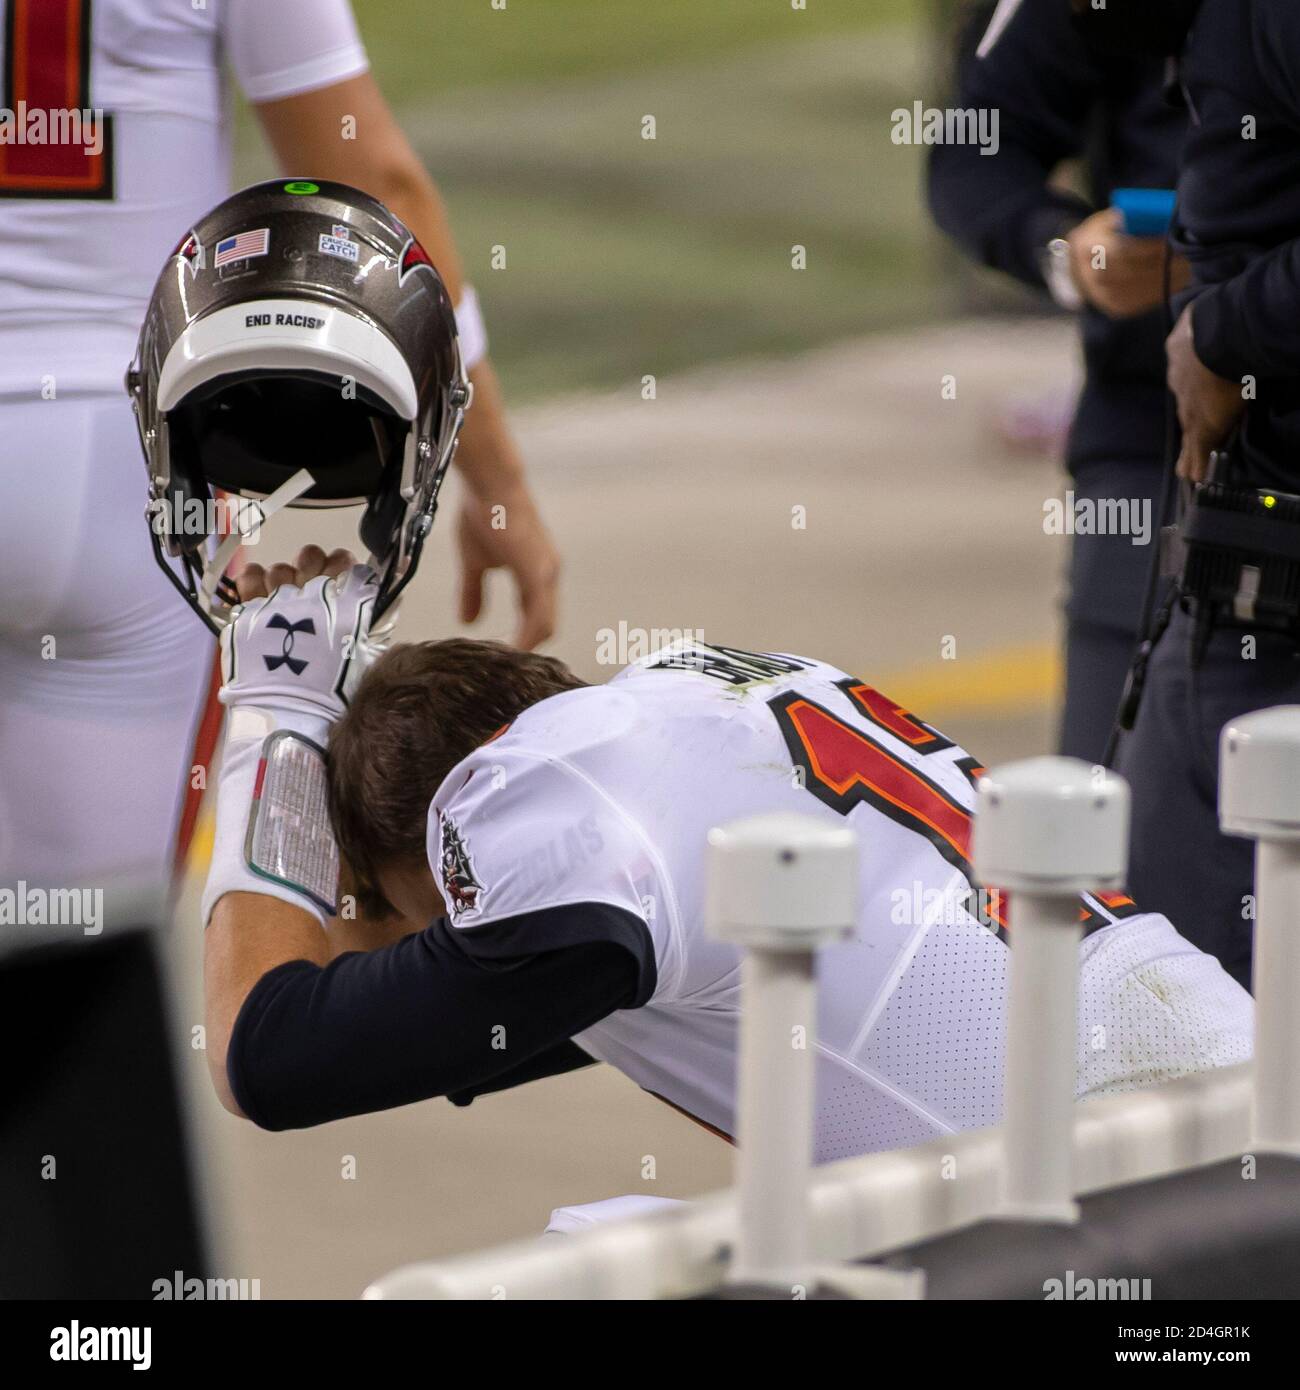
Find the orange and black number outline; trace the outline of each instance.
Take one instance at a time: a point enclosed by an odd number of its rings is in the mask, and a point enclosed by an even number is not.
[[[905,829],[921,835],[976,889],[978,885],[969,860],[972,814],[939,785],[872,738],[866,730],[854,727],[820,704],[792,691],[768,701],[794,765],[802,771],[804,788],[837,813],[846,816],[863,802]],[[1005,897],[990,894],[991,921],[976,901],[971,913],[1005,942],[1006,914]],[[829,767],[830,739],[848,740],[848,753],[839,768]],[[936,735],[936,740],[951,748],[951,743]],[[852,682],[840,686],[849,695]]]
[[[0,0],[4,8],[4,60],[0,78],[0,106],[17,116],[21,102],[31,109],[88,109],[92,0]],[[103,114],[103,152],[93,156],[78,146],[0,144],[0,198],[112,200],[114,193],[113,124],[111,116]],[[42,78],[62,78],[62,91],[41,90]]]
[[[835,683],[868,720],[921,753],[928,755],[952,748],[954,744],[931,725],[925,723],[881,692],[859,680],[850,677]]]
[[[1143,914],[1143,910],[1127,894],[1098,892],[1082,895],[1080,918],[1086,936],[1129,918]]]

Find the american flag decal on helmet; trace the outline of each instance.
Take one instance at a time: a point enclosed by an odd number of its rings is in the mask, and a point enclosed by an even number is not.
[[[269,243],[269,228],[259,228],[242,232],[219,240],[215,245],[214,269],[218,269],[226,264],[268,255]]]

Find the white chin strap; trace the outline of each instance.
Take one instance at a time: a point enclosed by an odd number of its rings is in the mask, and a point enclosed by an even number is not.
[[[217,586],[239,547],[276,513],[293,503],[314,485],[315,480],[308,470],[300,469],[269,496],[261,500],[247,499],[237,509],[236,526],[221,542],[204,567],[199,593],[199,604],[218,626],[227,626],[231,620],[232,607],[216,597]]]

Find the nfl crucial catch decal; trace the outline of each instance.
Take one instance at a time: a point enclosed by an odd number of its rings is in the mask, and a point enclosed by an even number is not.
[[[263,228],[244,232],[222,239],[216,243],[214,253],[214,269],[220,269],[223,265],[267,255],[269,247],[269,229]]]
[[[336,224],[331,234],[320,233],[318,247],[320,253],[336,257],[355,263],[359,260],[359,244],[351,239],[346,225]]]

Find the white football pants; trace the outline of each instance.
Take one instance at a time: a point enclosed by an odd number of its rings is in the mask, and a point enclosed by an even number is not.
[[[179,815],[190,780],[193,741],[205,701],[216,642],[156,566],[145,521],[146,471],[128,399],[121,396],[73,396],[56,400],[0,400],[0,887],[20,879],[34,885],[85,887],[125,883],[164,889],[171,872]]]

